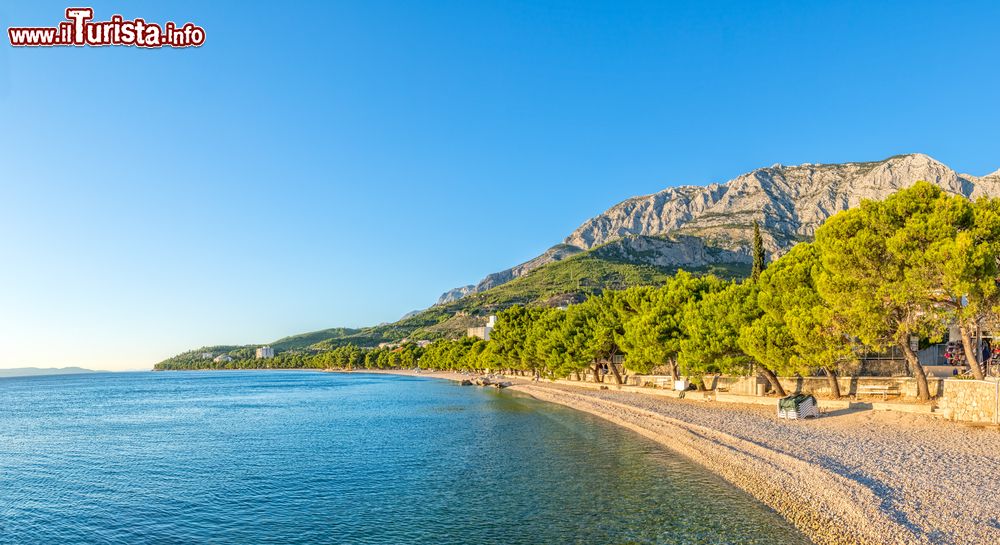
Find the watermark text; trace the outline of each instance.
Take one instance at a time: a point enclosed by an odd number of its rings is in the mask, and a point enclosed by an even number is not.
[[[113,15],[108,21],[94,21],[94,9],[87,7],[70,7],[65,10],[65,20],[52,27],[8,27],[8,34],[11,46],[20,47],[87,46],[133,46],[147,48],[173,47],[180,48],[201,46],[205,42],[206,36],[204,28],[188,22],[181,26],[169,21],[162,25],[148,22],[141,18],[128,20],[120,15]]]

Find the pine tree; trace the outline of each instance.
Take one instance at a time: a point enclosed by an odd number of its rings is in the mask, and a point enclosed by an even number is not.
[[[894,345],[900,349],[917,383],[918,398],[923,401],[931,399],[927,377],[911,344],[912,336],[938,341],[942,335],[942,325],[950,319],[951,309],[942,304],[947,296],[936,279],[941,277],[937,271],[947,263],[940,257],[949,253],[948,240],[954,236],[948,217],[961,217],[952,206],[962,201],[953,201],[937,186],[921,181],[888,197],[885,201],[863,201],[860,206],[838,213],[817,229],[815,246],[821,256],[815,279],[817,291],[829,308],[841,318],[846,333],[874,350],[883,351]]]
[[[756,282],[759,278],[765,267],[765,256],[763,246],[763,241],[758,222],[754,222],[754,226],[753,245],[752,249],[753,255],[753,263],[751,277],[752,281]]]

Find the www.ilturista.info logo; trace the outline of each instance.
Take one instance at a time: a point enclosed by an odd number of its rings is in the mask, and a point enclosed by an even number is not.
[[[189,22],[179,27],[170,21],[162,25],[147,22],[140,18],[126,20],[120,15],[113,15],[109,21],[93,21],[94,10],[88,7],[72,7],[65,10],[66,21],[62,21],[55,27],[9,27],[8,32],[11,45],[20,47],[81,46],[105,46],[110,45],[135,46],[149,48],[172,47],[200,47],[205,41],[205,29]]]

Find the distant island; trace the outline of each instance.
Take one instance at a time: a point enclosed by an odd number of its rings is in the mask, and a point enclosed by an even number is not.
[[[49,368],[27,367],[20,368],[0,369],[0,378],[11,377],[34,376],[57,375],[92,373],[99,372],[94,370],[77,367]]]

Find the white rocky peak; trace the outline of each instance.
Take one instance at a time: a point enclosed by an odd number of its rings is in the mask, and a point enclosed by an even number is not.
[[[975,196],[978,178],[959,175],[940,162],[924,154],[909,154],[892,157],[883,161],[839,164],[806,164],[795,166],[776,165],[746,173],[723,184],[714,184],[679,196],[666,190],[650,196],[636,197],[623,202],[583,224],[566,239],[565,243],[585,250],[626,235],[660,235],[676,232],[694,234],[715,242],[728,249],[738,249],[748,241],[748,229],[758,220],[771,236],[772,251],[783,251],[795,241],[811,237],[817,227],[832,214],[857,204],[863,199],[880,199],[919,180],[927,180],[952,193]],[[987,193],[994,193],[992,183]]]

